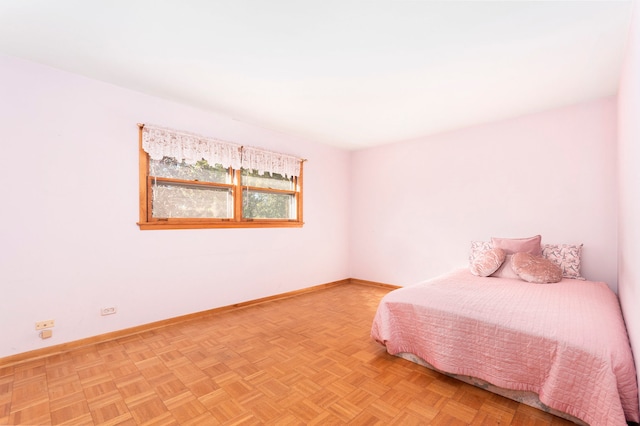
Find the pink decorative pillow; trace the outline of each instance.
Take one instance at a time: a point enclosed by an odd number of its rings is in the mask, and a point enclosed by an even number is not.
[[[559,266],[562,270],[563,277],[572,279],[585,280],[585,278],[581,276],[581,253],[583,244],[576,245],[564,244],[552,245],[546,244],[542,246],[542,255],[543,257],[552,261]]]
[[[557,264],[541,256],[537,256],[527,253],[522,252],[512,255],[512,269],[522,280],[533,283],[555,283],[561,281],[562,277],[562,270]]]
[[[513,255],[507,254],[503,263],[491,276],[499,278],[520,279],[518,275],[513,271],[512,266],[512,259]]]
[[[537,235],[529,238],[512,239],[502,238],[492,238],[491,240],[493,248],[502,248],[508,254],[523,252],[529,253],[535,255],[541,255],[542,250],[541,245],[541,235]]]
[[[496,249],[490,249],[479,254],[470,265],[470,272],[474,275],[484,277],[486,277],[492,274],[502,265],[505,260],[506,254],[504,250],[498,248]]]

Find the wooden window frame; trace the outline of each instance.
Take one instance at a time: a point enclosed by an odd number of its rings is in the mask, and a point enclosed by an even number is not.
[[[163,181],[188,184],[189,181],[167,178],[153,178],[149,172],[149,154],[142,149],[142,127],[140,127],[139,136],[139,201],[140,215],[138,225],[141,230],[159,230],[225,228],[299,228],[304,225],[302,204],[303,196],[303,161],[301,161],[299,176],[294,177],[294,191],[262,188],[242,185],[241,170],[229,169],[233,176],[231,184],[204,182],[196,182],[195,186],[210,186],[231,189],[234,205],[234,218],[152,218],[152,186],[155,181]],[[297,219],[251,219],[242,217],[243,195],[243,189],[272,193],[284,193],[294,195],[296,200],[296,211]]]

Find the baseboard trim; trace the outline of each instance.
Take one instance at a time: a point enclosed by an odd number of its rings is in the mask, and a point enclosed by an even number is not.
[[[196,319],[215,314],[278,300],[286,299],[304,294],[318,291],[340,285],[351,284],[374,286],[392,289],[399,287],[392,285],[357,279],[348,278],[345,279],[266,297],[216,308],[176,317],[115,331],[44,348],[29,351],[6,357],[0,359],[0,367],[6,367],[55,355],[77,348],[104,342],[145,332],[175,324]]]
[[[371,286],[386,288],[392,290],[396,289],[401,288],[401,286],[383,283],[365,280],[353,278],[349,278],[350,283],[355,284]]]
[[[25,352],[2,358],[0,358],[0,366],[5,367],[54,355],[85,346],[129,336],[171,325],[200,318],[218,313],[229,311],[272,301],[293,297],[307,293],[313,292],[336,286],[350,283],[349,279],[341,280],[314,286],[298,290],[225,306],[167,319],[98,335],[61,344]]]

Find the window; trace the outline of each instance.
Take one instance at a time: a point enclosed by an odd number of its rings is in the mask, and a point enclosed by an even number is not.
[[[302,160],[295,157],[210,139],[195,135],[151,126],[139,125],[140,165],[140,229],[178,229],[246,227],[302,227]]]

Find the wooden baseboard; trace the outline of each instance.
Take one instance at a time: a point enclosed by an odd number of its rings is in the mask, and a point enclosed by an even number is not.
[[[194,313],[133,327],[98,335],[74,341],[0,358],[0,366],[4,367],[63,353],[70,350],[89,345],[95,344],[144,332],[191,320],[198,319],[210,315],[251,306],[272,301],[284,299],[333,287],[338,285],[355,284],[382,287],[391,289],[398,288],[398,286],[350,278],[275,295]]]
[[[317,291],[339,285],[349,284],[350,279],[346,279],[271,296],[212,309],[167,319],[94,336],[78,340],[18,354],[2,358],[0,358],[0,366],[4,367],[28,361],[32,361],[45,357],[58,354],[81,347],[107,341],[132,335],[187,321],[201,318],[210,315],[231,310],[238,309],[271,301],[289,298],[303,294]]]
[[[365,285],[386,288],[391,290],[401,288],[401,286],[394,285],[371,281],[358,279],[354,278],[350,278],[349,281],[353,284]]]

